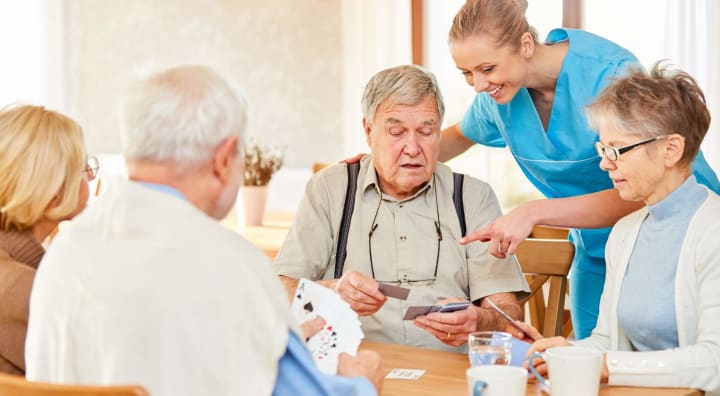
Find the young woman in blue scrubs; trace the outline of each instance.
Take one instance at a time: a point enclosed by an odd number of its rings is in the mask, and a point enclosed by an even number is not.
[[[529,235],[534,225],[539,224],[572,228],[570,237],[577,248],[570,278],[571,311],[576,339],[588,337],[595,325],[605,272],[604,249],[611,226],[620,218],[640,208],[641,203],[622,201],[607,175],[599,166],[600,158],[593,147],[599,135],[587,125],[585,109],[610,82],[638,62],[632,53],[612,42],[582,30],[556,29],[550,32],[544,44],[540,43],[525,17],[527,0],[468,0],[453,20],[449,41],[451,55],[467,81],[478,93],[461,122],[444,130],[441,142],[440,160],[445,161],[458,155],[476,143],[494,147],[507,147],[529,180],[549,199],[527,202],[506,214],[487,227],[469,234],[462,242],[481,241],[490,242],[490,251],[499,257],[514,253],[519,243]],[[720,183],[700,152],[692,166],[697,181],[720,193]]]

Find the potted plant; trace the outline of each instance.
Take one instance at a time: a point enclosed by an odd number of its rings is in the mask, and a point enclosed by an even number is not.
[[[251,138],[243,151],[244,165],[244,186],[242,190],[243,198],[245,224],[257,226],[262,224],[262,220],[265,210],[265,206],[267,198],[267,187],[274,173],[278,171],[282,166],[285,148],[282,146],[268,146],[259,144],[255,139]]]

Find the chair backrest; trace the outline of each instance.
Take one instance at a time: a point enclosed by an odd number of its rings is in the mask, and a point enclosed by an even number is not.
[[[27,381],[23,377],[0,373],[0,395],[5,396],[149,396],[149,393],[143,388],[139,386],[97,386],[75,385],[64,385]]]
[[[521,303],[528,302],[532,325],[540,330],[544,337],[549,337],[563,334],[564,312],[564,304],[567,285],[567,277],[575,252],[574,246],[568,239],[549,239],[529,238],[519,245],[516,255],[522,269],[528,279],[530,294]],[[547,281],[549,285],[548,301],[546,305],[543,293],[543,286]]]

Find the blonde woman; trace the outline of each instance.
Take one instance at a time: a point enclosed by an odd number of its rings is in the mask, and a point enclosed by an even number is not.
[[[75,121],[61,114],[36,106],[13,106],[0,110],[0,372],[25,375],[24,348],[30,291],[37,266],[44,254],[42,243],[61,221],[71,219],[85,207],[88,197],[88,181],[94,178],[98,167],[96,158],[86,159],[81,128]]]

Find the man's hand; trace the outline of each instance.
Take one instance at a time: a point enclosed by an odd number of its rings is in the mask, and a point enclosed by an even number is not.
[[[338,363],[338,375],[346,377],[364,377],[370,380],[379,394],[381,393],[384,377],[384,373],[380,355],[373,351],[364,350],[358,351],[357,356],[352,356],[346,353],[340,353]]]
[[[504,331],[512,334],[516,338],[528,342],[534,342],[532,341],[543,339],[543,335],[536,329],[532,326],[519,320],[512,321],[515,325],[509,323]],[[516,326],[520,327],[526,332],[524,333],[519,330]],[[526,336],[525,333],[527,333],[530,337]]]
[[[361,316],[368,316],[373,314],[379,310],[388,299],[383,293],[379,291],[379,282],[356,271],[348,271],[338,280],[335,286],[335,290],[342,299],[350,304],[351,308]]]
[[[315,317],[317,318],[311,319],[306,321],[301,324],[301,329],[306,341],[313,336],[322,330],[326,323],[325,319],[320,316]]]
[[[418,317],[414,320],[414,324],[430,333],[443,343],[453,346],[460,346],[467,342],[468,334],[477,330],[478,317],[480,308],[471,305],[466,309],[459,311],[447,313],[432,313]],[[438,304],[446,304],[450,302],[458,302],[464,300],[457,298],[453,298],[438,302]]]
[[[474,241],[489,242],[489,253],[497,258],[504,259],[507,254],[514,254],[521,242],[530,235],[535,224],[533,220],[532,211],[529,204],[524,204],[498,218],[493,222],[487,226],[464,237],[459,242],[464,245]]]

